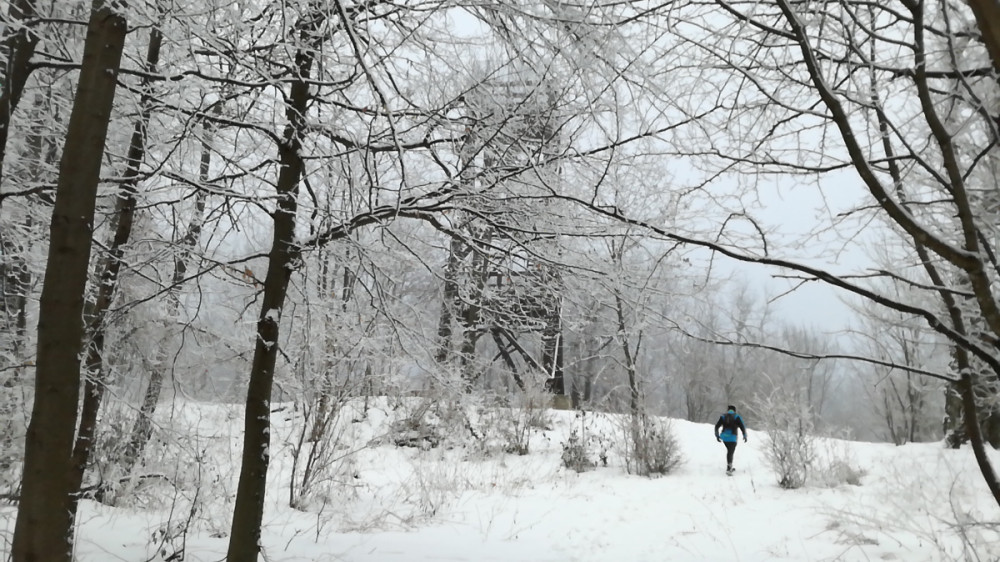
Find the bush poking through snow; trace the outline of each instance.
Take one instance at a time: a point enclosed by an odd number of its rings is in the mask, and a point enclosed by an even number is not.
[[[862,486],[862,478],[868,473],[863,469],[858,467],[842,459],[836,459],[829,464],[822,467],[818,472],[816,481],[830,487],[834,487],[844,484],[855,486]]]
[[[367,414],[367,409],[358,408],[359,404],[348,402],[347,393],[341,390],[315,400],[304,400],[294,409],[302,414],[292,418],[291,431],[288,442],[291,459],[289,487],[289,507],[304,511],[310,511],[329,502],[331,495],[348,487],[345,483],[355,479],[354,453],[359,449],[347,446],[358,441],[354,434],[357,426],[352,420],[362,420]]]
[[[755,408],[769,434],[765,437],[763,451],[765,461],[774,472],[779,486],[785,489],[797,489],[805,485],[815,464],[817,455],[812,411],[793,393],[787,394],[776,390],[770,397],[758,398]]]
[[[478,431],[477,437],[480,451],[488,456],[498,451],[508,454],[523,456],[529,454],[531,437],[540,430],[551,430],[550,413],[546,410],[551,396],[540,390],[529,389],[511,398],[502,396],[492,400],[493,404],[484,404],[478,410]]]
[[[575,416],[579,422],[579,428],[573,428],[566,441],[562,443],[563,450],[561,456],[562,465],[579,473],[587,471],[597,466],[597,462],[593,461],[591,455],[593,445],[598,447],[598,457],[602,466],[608,466],[608,460],[605,440],[602,435],[588,432],[587,419],[587,412],[583,410],[578,410]]]
[[[561,455],[562,465],[567,468],[575,471],[579,473],[591,470],[594,466],[594,462],[591,460],[586,443],[577,430],[573,429],[567,439],[562,445],[563,449]]]
[[[390,431],[391,439],[396,446],[405,447],[413,447],[425,450],[437,447],[442,440],[438,430],[437,424],[430,419],[429,411],[434,404],[432,400],[424,399],[409,415],[393,423]]]
[[[526,455],[530,452],[530,437],[534,430],[543,429],[552,429],[547,409],[550,395],[542,391],[528,389],[518,397],[520,404],[509,409],[510,416],[502,426],[501,431],[507,441],[506,452],[513,454]]]
[[[833,487],[845,484],[859,486],[866,472],[858,466],[845,442],[832,439],[821,439],[815,436],[814,415],[804,401],[794,394],[777,391],[769,397],[758,399],[755,408],[768,434],[764,439],[763,453],[765,461],[774,472],[779,486],[785,489],[798,489],[809,483],[818,486]]]
[[[815,448],[813,436],[804,429],[771,429],[769,435],[765,440],[765,458],[770,467],[774,470],[780,487],[787,489],[796,489],[804,486],[808,479],[810,470],[815,459]]]
[[[669,421],[642,413],[620,417],[624,438],[623,455],[626,471],[630,474],[645,476],[663,475],[668,474],[678,467],[682,460],[677,440]]]
[[[824,441],[823,454],[814,471],[813,481],[818,485],[829,487],[844,485],[861,486],[863,477],[867,474],[865,470],[859,467],[846,441],[827,439]]]

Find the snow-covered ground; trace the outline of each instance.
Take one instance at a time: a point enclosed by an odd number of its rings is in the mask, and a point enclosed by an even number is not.
[[[382,400],[343,414],[335,430],[341,447],[320,464],[318,483],[298,509],[289,508],[291,449],[302,419],[289,405],[273,414],[272,470],[269,476],[269,508],[264,516],[263,541],[265,561],[641,561],[1000,560],[1000,515],[980,477],[971,450],[947,451],[939,444],[893,445],[823,440],[818,443],[821,455],[865,472],[860,485],[834,484],[835,478],[792,491],[779,488],[761,453],[766,438],[749,419],[750,441],[737,447],[735,476],[724,475],[724,447],[713,439],[711,426],[674,420],[672,424],[684,462],[672,474],[654,479],[627,474],[622,465],[620,422],[603,414],[470,408],[460,423],[440,425],[441,445],[423,450],[396,446],[387,435],[389,424],[419,403]],[[87,501],[82,507],[77,534],[77,557],[82,562],[166,560],[182,551],[189,562],[223,560],[238,471],[242,411],[237,407],[188,403],[170,410],[173,438],[151,451],[158,471],[171,479],[150,478],[132,497],[113,508]],[[580,474],[562,467],[563,446],[572,430],[584,431],[595,462],[605,450],[608,464]],[[543,418],[545,428],[529,426],[529,455],[502,453],[501,449],[524,434],[528,417]],[[0,548],[8,550],[15,510],[0,506]],[[473,440],[470,429],[485,439]]]

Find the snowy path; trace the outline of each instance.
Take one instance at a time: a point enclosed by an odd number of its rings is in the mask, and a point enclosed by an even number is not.
[[[533,436],[531,455],[503,455],[468,461],[469,452],[461,448],[424,452],[385,445],[366,447],[352,459],[349,486],[338,485],[325,504],[308,513],[287,508],[287,458],[276,454],[270,481],[270,507],[264,518],[262,562],[568,562],[726,562],[914,560],[1000,560],[1000,537],[995,530],[966,529],[974,546],[965,551],[953,525],[957,522],[1000,521],[969,450],[947,451],[937,443],[905,446],[832,441],[867,473],[860,486],[808,487],[782,491],[760,457],[765,437],[750,425],[750,443],[739,445],[736,455],[737,474],[728,478],[724,473],[725,449],[713,439],[710,426],[679,421],[673,424],[685,462],[672,475],[652,479],[627,475],[616,462],[579,475],[560,466],[561,445],[574,421],[570,412],[553,412],[552,430]],[[200,492],[204,505],[196,514],[187,537],[176,537],[159,556],[154,539],[166,520],[183,522],[188,515],[181,506],[190,498],[178,493],[175,510],[128,507],[110,508],[87,502],[82,505],[76,555],[80,562],[160,561],[183,545],[187,562],[217,562],[224,559],[240,443],[232,437],[232,413],[198,416],[199,445],[212,450],[212,479]],[[0,507],[0,533],[9,540],[15,515],[13,507]]]

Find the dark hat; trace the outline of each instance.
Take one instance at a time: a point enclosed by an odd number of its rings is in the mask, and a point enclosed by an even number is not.
[[[730,405],[727,407],[728,411],[732,411],[734,412],[736,411],[736,407],[734,405]]]

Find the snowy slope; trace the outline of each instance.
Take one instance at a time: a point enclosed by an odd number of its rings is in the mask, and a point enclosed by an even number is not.
[[[443,445],[429,450],[395,446],[386,436],[389,422],[408,408],[381,400],[366,412],[341,416],[339,459],[324,464],[326,478],[303,510],[289,508],[290,448],[298,427],[298,415],[287,408],[275,413],[269,501],[263,541],[267,561],[629,561],[1000,560],[999,514],[980,478],[971,450],[949,451],[934,443],[902,446],[836,441],[821,441],[821,450],[866,471],[860,485],[808,486],[797,490],[782,490],[761,457],[765,437],[749,419],[750,441],[737,447],[735,476],[724,476],[724,447],[713,439],[711,425],[672,421],[685,462],[671,475],[654,479],[625,474],[618,451],[620,431],[610,417],[591,413],[582,420],[569,411],[546,411],[547,429],[532,428],[529,455],[502,454],[503,437],[494,436],[493,446],[474,446],[450,428]],[[240,409],[227,406],[183,404],[170,413],[175,427],[187,426],[190,434],[174,429],[176,441],[162,447],[157,460],[176,487],[153,478],[128,504],[112,508],[86,501],[82,509],[77,539],[78,559],[84,562],[163,560],[183,549],[187,561],[218,561],[224,557],[239,457]],[[593,454],[607,448],[608,464],[580,474],[561,467],[562,446],[572,429],[586,426]],[[0,530],[7,550],[14,520],[14,507],[0,507]],[[471,416],[473,426],[483,427],[485,416],[502,425],[518,418],[486,410]]]

